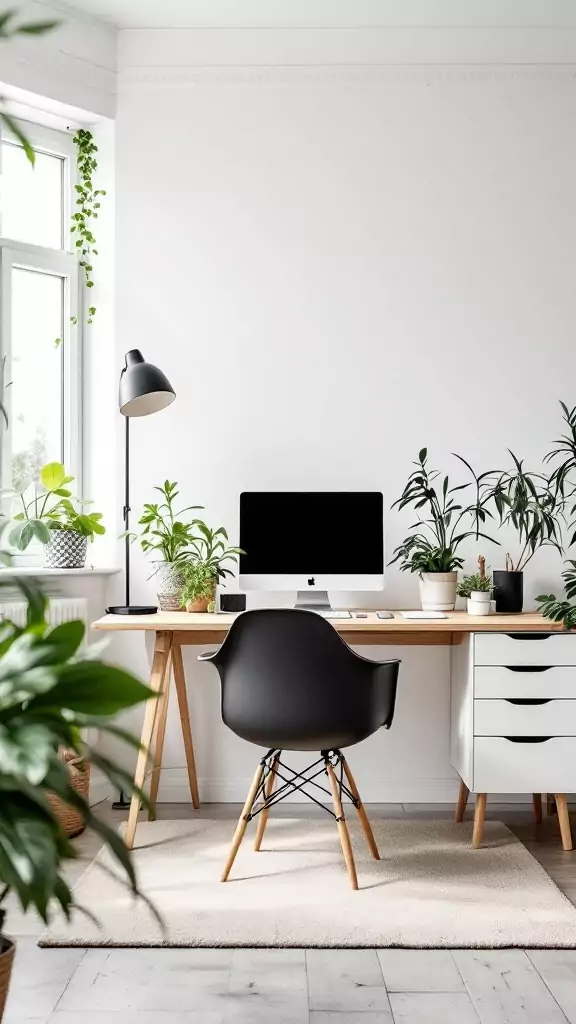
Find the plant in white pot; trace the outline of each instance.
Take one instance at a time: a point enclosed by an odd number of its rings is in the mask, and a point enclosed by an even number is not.
[[[457,588],[457,595],[467,599],[467,611],[469,615],[476,615],[483,616],[490,614],[490,603],[492,587],[492,582],[490,577],[483,576],[480,572],[465,576]]]
[[[452,610],[455,605],[458,572],[465,560],[456,553],[463,541],[470,537],[492,539],[480,530],[480,525],[493,516],[487,507],[489,492],[486,484],[487,472],[477,477],[471,466],[461,456],[457,456],[473,475],[473,482],[450,487],[449,477],[445,474],[439,487],[440,473],[427,467],[427,449],[423,448],[419,453],[415,471],[411,474],[401,496],[392,506],[401,509],[412,507],[418,514],[418,520],[411,527],[412,531],[396,549],[389,565],[399,561],[401,570],[418,574],[422,609],[439,611]],[[475,499],[465,506],[454,495],[474,485]]]
[[[138,522],[143,528],[140,534],[133,533],[127,534],[132,540],[139,539],[143,552],[153,555],[154,573],[156,577],[158,602],[161,610],[178,610],[182,608],[182,592],[184,584],[183,566],[189,559],[197,554],[191,547],[192,543],[198,539],[194,532],[198,519],[183,518],[186,513],[204,508],[201,506],[188,506],[176,512],[175,503],[178,496],[177,483],[166,480],[162,486],[153,488],[160,492],[164,500],[159,503],[149,503],[144,505],[144,511]]]

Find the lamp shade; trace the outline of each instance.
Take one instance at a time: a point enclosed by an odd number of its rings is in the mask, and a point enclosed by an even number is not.
[[[125,354],[125,366],[120,377],[119,394],[119,407],[122,414],[127,417],[134,417],[145,416],[160,411],[172,403],[176,396],[170,383],[162,371],[154,365],[145,361],[140,351],[135,349]]]

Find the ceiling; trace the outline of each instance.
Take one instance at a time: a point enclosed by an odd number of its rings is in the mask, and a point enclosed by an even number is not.
[[[309,28],[392,27],[576,27],[576,3],[572,0],[51,0],[50,5],[60,9],[73,8],[120,28]]]

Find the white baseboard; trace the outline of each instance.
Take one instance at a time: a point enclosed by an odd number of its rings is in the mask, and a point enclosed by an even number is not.
[[[393,780],[379,777],[374,777],[364,782],[361,788],[362,798],[365,803],[455,804],[457,798],[459,779],[455,778]],[[243,803],[252,781],[252,777],[240,778],[199,778],[200,799],[204,803]],[[169,803],[191,803],[187,774],[184,768],[167,768],[162,771],[159,788],[159,801]],[[501,803],[518,803],[531,802],[531,795],[501,794],[490,795],[490,801]],[[298,794],[287,799],[292,802],[302,802],[306,799]]]

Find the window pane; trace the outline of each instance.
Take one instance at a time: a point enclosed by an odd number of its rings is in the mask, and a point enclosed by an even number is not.
[[[51,248],[63,248],[63,215],[62,192],[63,159],[37,152],[35,166],[31,167],[21,146],[2,142],[2,235],[9,238]]]
[[[40,468],[48,461],[63,461],[63,390],[62,386],[63,366],[62,348],[55,347],[55,339],[62,335],[63,321],[63,281],[60,277],[13,267],[12,276],[12,377],[11,390],[12,476],[15,487],[24,480],[37,479]]]

